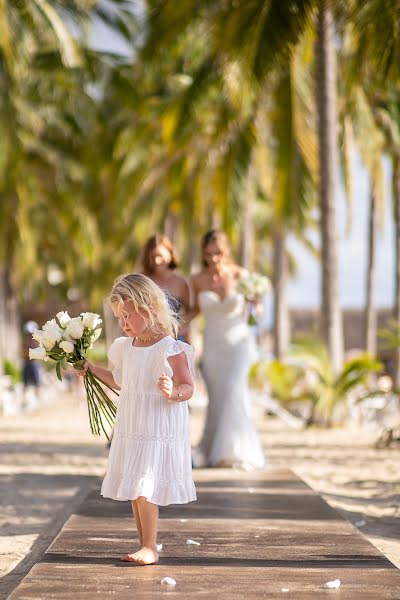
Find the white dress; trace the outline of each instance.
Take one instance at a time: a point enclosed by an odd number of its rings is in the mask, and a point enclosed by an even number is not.
[[[243,296],[234,290],[222,299],[213,290],[199,292],[199,306],[205,318],[204,345],[201,366],[202,373],[207,387],[209,401],[203,435],[199,445],[193,454],[194,466],[226,464],[246,468],[262,468],[265,464],[264,453],[256,430],[251,420],[250,411],[249,392],[247,380],[249,367],[256,357],[255,343],[250,333],[245,316],[245,301]]]
[[[146,497],[148,501],[158,505],[181,504],[196,500],[196,492],[192,478],[191,451],[189,429],[189,414],[187,401],[169,403],[157,388],[158,380],[162,373],[172,376],[172,369],[167,358],[185,351],[190,370],[193,376],[193,347],[167,336],[151,346],[145,347],[132,346],[132,339],[128,337],[117,338],[110,347],[108,353],[109,358],[114,367],[112,371],[116,383],[121,387],[114,432],[109,455],[107,470],[101,489],[101,495],[117,500],[133,500],[141,496]]]

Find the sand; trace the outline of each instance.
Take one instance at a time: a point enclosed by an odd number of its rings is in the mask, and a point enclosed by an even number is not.
[[[108,450],[104,438],[93,437],[89,430],[85,400],[69,393],[57,392],[57,399],[31,414],[9,417],[0,417],[0,565],[0,600],[4,600],[43,554],[68,517],[80,503],[91,487],[98,486],[104,474]],[[373,446],[376,434],[359,430],[344,429],[295,431],[277,419],[260,415],[257,421],[269,461],[270,466],[282,466],[291,468],[324,497],[327,502],[353,523],[395,564],[400,568],[400,528],[399,449],[376,450]],[[192,425],[194,442],[198,439],[205,410],[197,406],[192,409]]]

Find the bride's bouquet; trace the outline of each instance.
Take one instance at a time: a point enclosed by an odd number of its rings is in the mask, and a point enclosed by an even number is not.
[[[264,295],[270,291],[271,285],[268,278],[256,272],[252,272],[244,275],[238,282],[237,291],[243,295],[249,304],[249,308],[248,325],[257,325],[254,305],[258,303]]]
[[[46,361],[51,360],[56,361],[56,371],[58,378],[62,380],[62,368],[66,368],[66,363],[71,364],[76,370],[82,370],[86,357],[87,350],[91,348],[102,332],[98,326],[103,322],[97,313],[86,312],[76,317],[71,318],[66,311],[57,313],[56,318],[46,322],[42,329],[35,330],[32,336],[40,345],[29,350],[29,358]],[[117,394],[117,392],[99,380],[91,371],[87,370],[83,377],[87,398],[90,427],[93,434],[100,435],[102,429],[108,440],[108,435],[103,424],[103,416],[111,427],[113,426],[117,408],[102,387],[104,385]]]

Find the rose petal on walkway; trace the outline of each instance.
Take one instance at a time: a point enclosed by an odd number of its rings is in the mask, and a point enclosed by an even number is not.
[[[326,582],[324,587],[331,589],[335,589],[339,588],[341,583],[339,579],[337,579],[330,581]]]
[[[186,545],[199,545],[197,546],[201,545],[200,543],[191,539],[188,539],[186,543]]]
[[[167,576],[168,577],[164,577],[161,581],[161,584],[174,585],[176,585],[176,580],[171,577]]]

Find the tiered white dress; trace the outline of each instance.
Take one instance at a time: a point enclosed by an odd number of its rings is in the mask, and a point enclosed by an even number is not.
[[[244,468],[261,468],[265,466],[265,458],[261,442],[251,419],[251,406],[247,378],[250,365],[256,358],[255,344],[246,321],[244,297],[234,290],[223,299],[210,289],[199,293],[199,305],[205,318],[204,345],[202,360],[202,373],[206,383],[209,399],[204,430],[199,446],[194,450],[193,457],[195,466],[224,464]]]
[[[185,351],[190,371],[193,376],[194,351],[190,345],[167,336],[149,347],[133,347],[131,338],[125,337],[117,338],[109,348],[108,357],[114,367],[112,371],[115,380],[121,388],[113,437],[110,450],[106,475],[101,488],[102,496],[122,501],[135,499],[142,495],[150,502],[158,505],[181,504],[196,500],[196,492],[192,478],[191,451],[189,429],[189,414],[187,401],[169,403],[157,388],[158,380],[162,373],[172,376],[172,369],[167,358]]]

